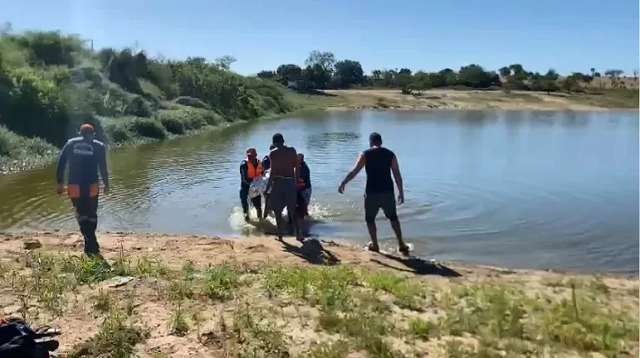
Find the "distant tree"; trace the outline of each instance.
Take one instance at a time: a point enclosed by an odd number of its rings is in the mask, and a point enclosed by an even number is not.
[[[333,71],[333,67],[336,62],[335,56],[332,52],[326,51],[321,51],[315,50],[310,53],[308,57],[305,61],[305,65],[313,67],[316,65],[320,66],[324,72],[331,74]]]
[[[525,84],[523,78],[522,80],[522,76],[519,77],[514,75],[515,76],[509,76],[504,84],[504,87],[510,90],[527,90],[531,89],[534,90],[536,89],[530,88]]]
[[[378,80],[382,78],[382,71],[380,70],[373,70],[371,75],[373,80]]]
[[[238,60],[235,57],[227,55],[223,56],[215,59],[214,63],[226,70],[230,70],[230,65]]]
[[[313,84],[314,88],[323,89],[327,88],[327,86],[331,81],[332,77],[330,72],[326,70],[318,63],[317,63],[312,66],[308,66],[304,69],[302,74],[306,80]]]
[[[381,79],[378,81],[379,85],[386,87],[390,87],[395,86],[394,81],[395,76],[396,77],[397,73],[395,70],[391,70],[385,69],[381,71]]]
[[[633,76],[635,81],[638,81],[638,74],[639,70],[637,69],[633,71]]]
[[[335,63],[334,67],[335,69],[335,75],[337,82],[340,87],[349,87],[356,84],[362,83],[364,79],[364,73],[360,62],[351,60],[343,60]]]
[[[421,71],[419,71],[415,73],[414,78],[414,86],[416,90],[421,90],[419,91],[427,90],[433,88],[433,84],[431,82],[431,78],[429,74],[425,72]]]
[[[189,65],[199,66],[203,66],[207,64],[207,62],[205,58],[203,57],[188,57],[185,63]]]
[[[511,74],[511,69],[509,67],[505,66],[499,69],[500,76],[505,77],[505,78],[510,76]]]
[[[552,68],[547,71],[547,73],[543,76],[546,78],[554,81],[558,80],[559,76],[559,74]]]
[[[575,78],[576,80],[577,81],[585,83],[587,85],[591,83],[593,79],[593,77],[589,75],[578,72],[573,72],[571,75],[571,77]]]
[[[591,68],[590,71],[592,77],[595,77],[596,70],[595,68]]]
[[[399,76],[400,75],[407,75],[411,76],[412,72],[410,69],[406,68],[402,68],[397,72]]]
[[[578,82],[578,78],[575,76],[571,75],[566,77],[561,81],[561,88],[570,93],[574,91],[578,88],[579,88]]]
[[[458,82],[463,85],[468,87],[477,88],[487,88],[494,85],[500,85],[500,80],[498,74],[494,72],[489,72],[484,70],[481,66],[474,64],[462,67],[458,73]]]
[[[621,86],[622,84],[619,80],[620,75],[624,72],[622,70],[614,69],[610,69],[605,71],[605,76],[609,77],[611,81],[611,86],[615,88]]]
[[[547,78],[543,78],[540,82],[541,90],[547,92],[548,94],[551,92],[555,92],[559,89],[555,79],[554,80]]]
[[[401,88],[404,94],[405,93],[410,93],[411,91],[413,81],[413,77],[408,74],[404,73],[402,74],[398,74],[394,79],[394,85],[397,87]]]
[[[294,79],[302,76],[302,70],[299,65],[293,64],[284,64],[279,66],[276,70],[276,75],[281,79],[287,81],[289,78]]]
[[[264,70],[257,73],[257,77],[265,79],[272,79],[276,78],[276,73],[273,71],[268,70]]]
[[[439,88],[448,86],[447,85],[447,74],[440,71],[441,72],[433,73],[428,73],[429,81],[434,88]]]
[[[534,72],[536,73],[530,73],[529,78],[530,80],[534,81],[538,80],[538,81],[542,79],[544,77],[538,72]]]
[[[526,79],[527,75],[527,72],[526,72],[521,64],[512,64],[508,66],[512,73],[512,76],[516,77],[522,80],[522,79]]]
[[[622,73],[623,75],[624,71],[616,69],[610,69],[605,71],[605,75],[611,78],[618,78]]]

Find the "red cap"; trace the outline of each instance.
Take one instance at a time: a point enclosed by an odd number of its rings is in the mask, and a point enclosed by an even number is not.
[[[94,132],[94,127],[90,124],[84,124],[80,126],[80,132],[86,133],[87,132]]]

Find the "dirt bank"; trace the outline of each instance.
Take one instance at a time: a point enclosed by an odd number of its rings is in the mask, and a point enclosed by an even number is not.
[[[463,109],[532,110],[601,110],[613,108],[638,108],[637,95],[635,101],[612,94],[597,95],[581,94],[563,94],[559,93],[549,94],[538,92],[516,92],[506,93],[499,91],[474,91],[432,90],[426,91],[419,95],[404,95],[398,90],[373,90],[325,90],[327,94],[334,95],[341,99],[335,105],[328,108],[333,110],[358,109],[398,109],[403,110],[448,109]]]
[[[75,357],[115,354],[123,358],[135,353],[143,357],[473,357],[560,356],[638,356],[638,280],[634,278],[589,276],[532,271],[519,271],[454,264],[439,264],[367,252],[338,242],[280,243],[269,237],[234,239],[117,233],[100,234],[102,249],[110,265],[77,257],[82,245],[78,234],[45,232],[17,235],[0,235],[0,272],[2,276],[0,307],[6,315],[26,315],[29,320],[58,327],[63,331],[60,351]]]

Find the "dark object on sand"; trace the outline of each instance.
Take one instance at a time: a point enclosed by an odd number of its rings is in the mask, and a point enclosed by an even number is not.
[[[0,318],[0,358],[50,358],[50,352],[55,351],[59,346],[59,342],[51,337],[59,335],[59,332],[49,327],[43,327],[35,330],[24,321],[18,318],[12,318],[5,320]]]

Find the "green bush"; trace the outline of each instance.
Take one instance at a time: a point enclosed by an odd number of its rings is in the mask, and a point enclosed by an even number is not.
[[[174,100],[174,102],[181,105],[186,106],[203,109],[210,109],[210,107],[205,103],[199,99],[198,98],[186,97],[182,96],[184,97],[179,97]]]
[[[130,141],[134,138],[130,128],[129,129],[130,123],[136,118],[132,117],[123,117],[121,118],[114,118],[116,119],[108,118],[103,120],[102,123],[103,131],[104,129],[105,142],[114,144],[119,143],[125,143]]]
[[[168,125],[178,126],[177,123],[181,123],[184,131],[189,130],[197,130],[208,125],[214,126],[222,122],[224,118],[212,111],[205,110],[187,107],[179,107],[175,109],[171,109],[161,110],[156,114],[156,118],[166,127],[169,132],[179,134],[169,129]]]
[[[22,136],[16,134],[4,126],[0,126],[0,157],[4,157],[12,159],[27,159],[32,156],[44,156],[51,155],[56,152],[56,148],[40,138],[29,138]]]
[[[0,125],[3,126],[0,151],[4,157],[17,155],[17,142],[28,152],[38,156],[53,149],[52,145],[60,147],[71,137],[77,135],[78,127],[83,123],[91,123],[96,127],[97,137],[107,143],[122,143],[135,141],[140,138],[165,139],[169,133],[180,134],[229,121],[248,120],[267,114],[286,112],[294,108],[288,90],[273,81],[244,77],[224,69],[201,58],[190,58],[185,61],[169,61],[148,58],[144,52],[130,49],[104,49],[94,53],[86,47],[82,38],[51,31],[0,35]],[[28,139],[35,136],[43,139]]]
[[[180,117],[176,117],[168,115],[159,116],[160,121],[165,128],[169,133],[176,134],[180,135],[185,133],[185,125],[184,121]]]
[[[139,136],[144,137],[155,139],[164,139],[167,137],[167,133],[165,129],[162,124],[158,121],[152,118],[141,118],[139,117],[132,120],[130,124],[131,131]]]
[[[149,105],[145,101],[142,97],[138,96],[133,97],[131,102],[130,102],[125,106],[123,111],[125,115],[128,115],[140,117],[152,117],[152,112]]]

